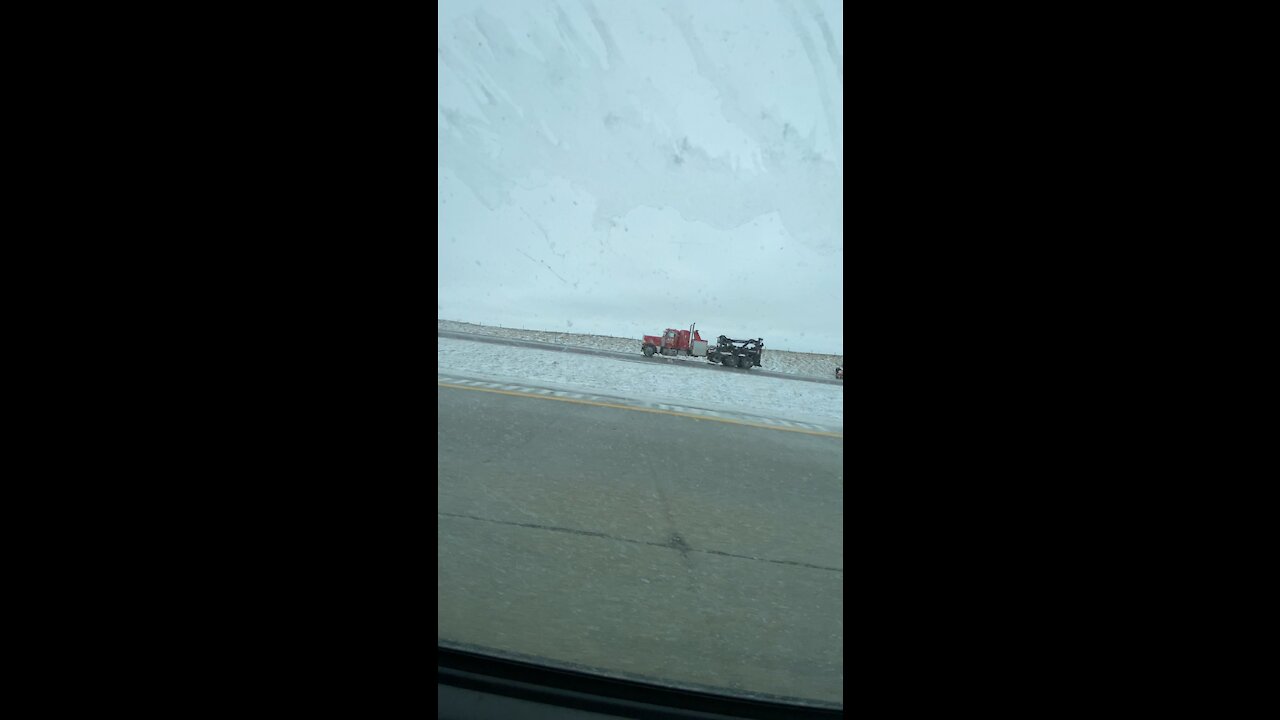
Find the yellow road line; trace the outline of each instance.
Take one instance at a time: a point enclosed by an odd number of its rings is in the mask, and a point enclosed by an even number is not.
[[[573,403],[676,416],[699,420],[705,420],[765,429],[793,432],[826,437],[843,438],[842,434],[760,424],[724,418],[693,415],[674,411],[639,407],[570,398],[565,398],[514,391],[459,385],[438,381],[438,386],[465,390],[469,390],[529,398],[560,401]]]

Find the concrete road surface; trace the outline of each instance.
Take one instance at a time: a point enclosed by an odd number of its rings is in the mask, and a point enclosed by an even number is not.
[[[698,687],[843,704],[843,497],[842,438],[687,417],[682,414],[600,406],[515,392],[440,386],[438,390],[438,638],[443,642],[493,649],[617,674]]]

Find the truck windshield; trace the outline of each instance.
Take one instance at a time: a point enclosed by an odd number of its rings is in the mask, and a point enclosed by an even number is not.
[[[843,4],[837,0],[440,0],[437,46],[438,252],[438,640],[442,645],[670,685],[832,707],[843,707],[843,385],[835,370],[843,364]]]

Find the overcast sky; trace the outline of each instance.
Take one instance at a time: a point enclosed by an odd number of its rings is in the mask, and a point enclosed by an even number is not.
[[[438,318],[523,328],[634,337],[696,322],[704,336],[763,337],[770,348],[843,355],[843,20],[841,3],[812,0],[439,0],[438,51]]]

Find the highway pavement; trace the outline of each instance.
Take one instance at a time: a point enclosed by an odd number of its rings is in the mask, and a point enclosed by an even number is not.
[[[438,637],[441,642],[495,650],[614,674],[726,691],[843,704],[843,437],[794,425],[773,427],[735,419],[536,392],[536,388],[463,385],[441,377],[438,390]]]

